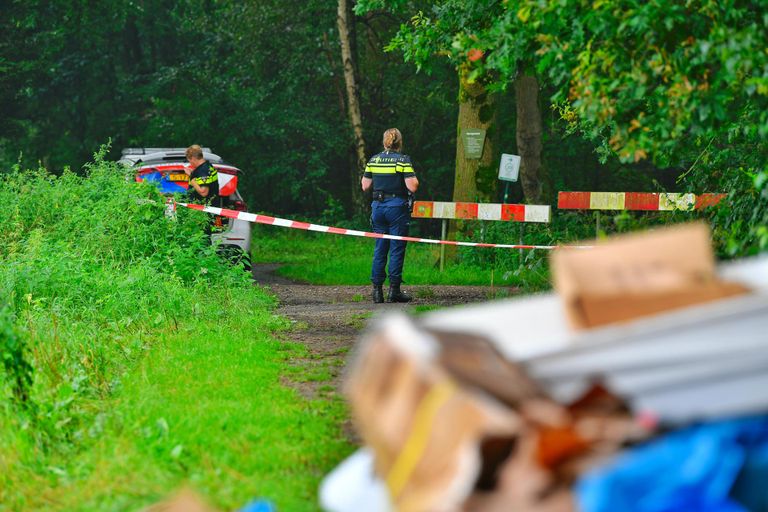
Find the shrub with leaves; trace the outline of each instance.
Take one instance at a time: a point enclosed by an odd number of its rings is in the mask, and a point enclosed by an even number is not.
[[[246,273],[218,257],[205,232],[206,214],[182,208],[174,219],[165,215],[165,198],[151,185],[136,183],[129,170],[104,160],[101,151],[82,177],[68,170],[58,177],[44,172],[15,169],[0,175],[0,223],[7,228],[0,240],[0,345],[5,396],[35,405],[26,413],[36,428],[31,430],[40,442],[55,439],[73,442],[88,436],[93,419],[92,400],[105,397],[120,385],[120,373],[134,363],[164,332],[173,330],[204,312],[210,318],[226,315],[233,294],[267,302],[271,300],[253,287]]]
[[[15,330],[12,318],[6,306],[0,310],[0,357],[7,381],[13,397],[19,404],[26,405],[28,398],[28,389],[32,380],[32,368],[26,358],[25,349],[22,339]]]

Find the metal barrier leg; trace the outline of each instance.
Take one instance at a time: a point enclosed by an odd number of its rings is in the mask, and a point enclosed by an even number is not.
[[[441,273],[444,269],[445,251],[445,245],[441,243],[440,248],[440,262],[439,267]],[[441,240],[445,240],[447,235],[447,219],[443,219],[442,222],[441,236]]]

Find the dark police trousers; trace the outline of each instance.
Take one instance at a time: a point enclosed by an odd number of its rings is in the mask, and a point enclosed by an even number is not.
[[[402,284],[402,272],[407,242],[403,241],[383,239],[376,239],[372,267],[371,280],[374,285],[382,285],[386,277],[387,257],[389,253],[389,282],[390,286]],[[408,236],[410,216],[406,199],[397,197],[372,202],[372,214],[371,218],[374,232],[379,233],[403,236]]]

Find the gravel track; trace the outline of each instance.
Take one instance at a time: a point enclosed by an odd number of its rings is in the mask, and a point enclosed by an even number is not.
[[[414,300],[408,304],[373,304],[370,297],[371,286],[333,286],[313,285],[295,282],[275,274],[280,264],[253,264],[253,279],[258,284],[270,288],[279,300],[278,314],[287,317],[294,323],[294,327],[285,335],[286,341],[301,343],[307,347],[310,356],[295,363],[303,369],[304,378],[285,379],[285,383],[297,389],[308,398],[330,398],[338,395],[342,371],[350,351],[361,332],[372,318],[389,311],[410,311],[416,306],[444,307],[486,301],[492,293],[490,287],[472,286],[403,286],[403,290],[414,296]],[[507,288],[502,291],[506,295],[515,294],[515,289]]]

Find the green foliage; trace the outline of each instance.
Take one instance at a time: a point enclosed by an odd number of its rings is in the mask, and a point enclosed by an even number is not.
[[[566,122],[564,129],[553,121],[549,138],[546,133],[544,159],[552,165],[554,181],[559,189],[719,192],[730,194],[721,207],[707,211],[721,256],[749,255],[765,248],[765,218],[764,179],[768,137],[768,18],[759,0],[713,2],[706,0],[664,3],[635,0],[563,1],[439,0],[427,2],[396,2],[391,9],[414,16],[391,41],[388,48],[402,51],[406,60],[425,68],[437,56],[444,56],[474,79],[486,81],[491,88],[504,88],[523,70],[536,69],[559,116]],[[602,171],[591,158],[583,169],[584,155],[579,148],[585,141],[595,147],[601,163],[608,164]],[[386,1],[365,0],[358,3],[359,12],[386,8]],[[572,160],[559,158],[559,154],[573,155]]]
[[[701,137],[695,149],[699,155],[690,172],[681,177],[680,182],[692,189],[722,191],[728,195],[717,207],[705,209],[703,213],[712,225],[715,245],[721,257],[730,258],[756,254],[768,250],[768,165],[765,160],[765,143],[742,139],[740,128],[733,126],[724,144],[714,144]]]
[[[750,239],[730,242],[734,256],[760,248],[761,190],[757,178],[764,172],[768,121],[768,56],[765,51],[768,20],[760,0],[647,2],[639,0],[560,1],[526,0],[361,0],[356,3],[355,52],[368,153],[376,152],[383,129],[398,125],[405,135],[405,150],[413,157],[421,183],[419,198],[445,200],[451,196],[454,171],[457,69],[470,81],[479,81],[490,90],[505,90],[520,71],[537,72],[543,96],[556,106],[547,119],[542,157],[556,189],[727,192],[741,205],[711,218],[726,239],[740,230]],[[239,186],[253,211],[289,212],[332,221],[348,215],[351,189],[358,181],[350,172],[353,141],[344,109],[344,91],[334,3],[310,0],[299,9],[284,0],[250,3],[150,0],[139,3],[125,0],[92,7],[68,0],[51,3],[11,1],[0,21],[0,165],[5,173],[17,161],[61,172],[69,164],[76,175],[98,143],[112,136],[116,147],[208,145],[246,171]],[[499,115],[499,147],[514,152],[514,115],[508,98],[501,97]],[[157,254],[157,260],[189,261],[180,255]],[[490,190],[493,167],[480,187]],[[519,185],[514,185],[511,198],[520,198]],[[0,244],[14,244],[15,231]]]
[[[203,231],[204,215],[193,211],[180,212],[177,221],[165,217],[164,200],[154,187],[129,181],[125,169],[104,162],[102,153],[88,169],[88,177],[80,177],[66,170],[59,178],[40,171],[14,171],[0,176],[0,221],[9,229],[0,242],[0,302],[8,308],[3,317],[3,360],[15,395],[26,394],[27,384],[35,380],[29,398],[36,406],[37,419],[52,428],[46,435],[68,437],[73,430],[55,428],[58,421],[73,422],[85,413],[81,400],[106,395],[117,383],[115,371],[126,361],[140,355],[146,346],[146,336],[157,327],[177,324],[180,315],[203,307],[192,299],[215,281],[218,286],[247,286],[246,277],[218,258]],[[32,347],[36,355],[30,368],[24,346]],[[104,344],[103,338],[115,338],[116,343]]]
[[[220,510],[237,510],[256,496],[268,497],[282,510],[314,510],[318,480],[350,450],[338,429],[346,415],[340,400],[306,401],[280,383],[294,371],[300,376],[310,368],[294,368],[296,364],[310,355],[298,344],[275,341],[269,331],[286,329],[286,322],[272,315],[257,298],[264,295],[253,286],[253,293],[238,289],[236,299],[224,298],[228,314],[209,321],[180,321],[178,329],[156,331],[160,336],[133,369],[120,373],[120,383],[108,399],[90,402],[91,416],[84,431],[69,442],[73,447],[63,452],[61,443],[42,455],[38,446],[23,444],[23,430],[6,451],[2,441],[15,432],[20,423],[4,424],[0,413],[0,500],[13,510],[106,511],[139,510],[166,498],[181,487],[192,487]]]
[[[0,169],[21,158],[25,166],[41,165],[58,173],[68,165],[77,173],[101,141],[113,138],[115,160],[121,147],[185,147],[193,143],[202,143],[245,171],[238,188],[255,211],[296,212],[318,216],[331,205],[341,205],[341,216],[349,215],[351,187],[359,185],[359,177],[352,175],[354,143],[345,108],[344,81],[336,21],[336,2],[314,0],[297,4],[281,0],[254,3],[148,0],[139,3],[125,0],[91,6],[68,0],[51,3],[11,1],[0,19],[0,110],[4,113],[0,131]],[[398,23],[390,17],[372,17],[356,22],[355,45],[365,133],[369,155],[378,152],[383,129],[398,125],[405,135],[406,147],[420,170],[430,171],[423,189],[449,196],[452,171],[452,122],[457,108],[453,103],[456,86],[449,71],[436,67],[437,81],[414,73],[395,55],[384,55],[378,40],[388,40]]]
[[[14,328],[13,319],[6,306],[0,310],[0,359],[2,359],[5,379],[0,380],[7,380],[11,389],[13,397],[17,405],[27,405],[28,389],[32,381],[32,368],[28,361],[23,341]]]
[[[176,220],[165,216],[164,198],[151,186],[135,182],[122,168],[104,161],[102,150],[82,177],[66,171],[60,176],[16,169],[0,175],[0,221],[8,228],[0,242],[0,495],[0,502],[14,510],[136,510],[163,498],[187,481],[193,483],[220,505],[231,510],[264,491],[288,509],[304,509],[314,502],[318,476],[336,463],[347,449],[335,428],[343,411],[339,402],[308,403],[279,383],[289,357],[303,355],[299,348],[288,350],[270,334],[287,326],[270,312],[275,300],[253,284],[248,274],[217,257],[204,231],[207,215],[191,210],[178,210]],[[241,474],[254,477],[244,484]]]
[[[752,139],[768,136],[768,55],[764,50],[768,42],[768,16],[759,14],[764,6],[760,1],[715,2],[707,1],[659,3],[631,0],[594,2],[588,10],[578,0],[554,3],[535,0],[520,1],[521,9],[529,9],[531,30],[537,40],[538,70],[561,88],[553,99],[570,101],[576,116],[600,129],[604,128],[611,147],[626,161],[635,161],[649,157],[662,162],[679,161],[685,147],[694,137],[723,137],[732,123],[738,125],[741,137]]]
[[[385,9],[413,14],[408,23],[401,24],[400,29],[386,47],[389,51],[398,50],[402,52],[406,61],[412,61],[418,68],[431,69],[435,56],[445,56],[456,67],[468,69],[467,78],[470,83],[481,80],[495,88],[505,88],[517,71],[518,59],[523,59],[530,44],[521,30],[510,30],[513,26],[518,29],[517,20],[509,3],[498,0],[445,0],[421,2],[384,2],[380,0],[361,0],[356,7],[358,14],[378,9]],[[512,72],[499,75],[496,70],[504,70]],[[503,52],[498,50],[497,46],[503,46]]]
[[[406,59],[424,67],[437,54],[448,55],[455,65],[468,67],[472,78],[494,79],[499,87],[505,87],[523,67],[533,64],[554,92],[552,98],[555,103],[568,101],[568,119],[581,121],[585,127],[602,134],[623,161],[631,162],[651,157],[660,162],[679,161],[693,136],[722,136],[731,124],[737,124],[743,137],[754,140],[768,135],[768,55],[764,50],[768,43],[768,15],[761,14],[762,1],[716,3],[707,0],[665,3],[630,0],[593,2],[586,8],[581,0],[550,2],[542,0],[503,1],[497,0],[443,0],[427,3],[431,7],[414,15],[410,24],[404,24],[388,46],[402,50]],[[383,7],[384,2],[364,1],[357,7],[362,11]],[[400,3],[400,9],[425,8]]]
[[[280,230],[271,226],[254,229],[253,261],[262,262],[281,262],[280,274],[290,278],[315,284],[369,285],[374,240],[312,233]],[[518,287],[526,291],[539,290],[548,287],[548,272],[545,261],[546,254],[534,254],[530,251],[524,252],[525,264],[520,269],[517,251],[484,249],[459,248],[459,262],[447,262],[443,273],[439,269],[439,248],[429,244],[408,243],[403,275],[405,285],[470,285]],[[496,240],[505,243],[517,243],[517,232],[495,235],[487,231],[483,234],[470,231],[471,235],[481,236],[486,241]],[[486,229],[497,229],[494,223],[486,223]],[[544,235],[531,235],[537,239],[550,240]]]

